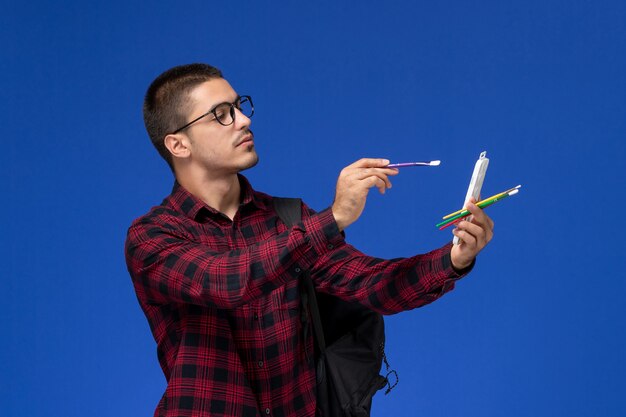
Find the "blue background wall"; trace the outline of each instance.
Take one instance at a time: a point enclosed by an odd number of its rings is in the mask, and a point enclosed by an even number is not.
[[[0,408],[2,416],[150,416],[165,386],[148,325],[136,301],[122,254],[127,225],[170,192],[173,178],[150,144],[140,116],[143,95],[152,78],[173,65],[201,61],[220,67],[238,92],[253,95],[257,111],[252,122],[261,163],[246,174],[257,189],[280,195],[300,196],[318,210],[331,204],[339,169],[363,156],[385,157],[395,161],[442,159],[440,168],[402,170],[385,197],[372,192],[362,218],[347,230],[349,241],[368,254],[385,257],[405,256],[439,247],[452,236],[433,227],[440,216],[460,207],[476,156],[485,149],[492,160],[482,194],[490,195],[520,183],[521,194],[488,210],[496,223],[496,237],[480,257],[475,270],[450,294],[430,306],[387,318],[388,354],[402,381],[392,395],[375,397],[374,416],[626,416],[624,235],[619,215],[625,204],[626,70],[626,3],[619,1],[447,1],[433,2],[153,2],[3,2],[0,8],[0,114],[3,150],[0,154],[1,206]]]

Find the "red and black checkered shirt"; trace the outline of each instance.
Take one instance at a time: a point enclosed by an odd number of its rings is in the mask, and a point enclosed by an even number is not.
[[[167,381],[167,387],[154,416],[238,416],[313,417],[315,413],[315,368],[307,353],[313,351],[312,331],[306,341],[299,314],[300,300],[297,277],[307,269],[318,290],[360,303],[383,314],[390,314],[418,307],[433,301],[451,289],[459,277],[451,266],[449,245],[424,255],[404,259],[384,260],[367,256],[346,243],[335,222],[330,208],[317,213],[303,205],[302,222],[289,229],[278,219],[270,196],[253,190],[245,178],[241,176],[242,202],[233,220],[208,206],[176,183],[170,196],[147,214],[133,222],[128,232],[126,244],[126,261],[139,302],[147,318],[157,345],[158,358]]]

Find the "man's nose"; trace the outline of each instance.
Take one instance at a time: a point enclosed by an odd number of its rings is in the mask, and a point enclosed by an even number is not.
[[[251,123],[251,119],[244,114],[240,110],[235,107],[235,122],[237,129],[241,129],[244,128],[249,127]]]

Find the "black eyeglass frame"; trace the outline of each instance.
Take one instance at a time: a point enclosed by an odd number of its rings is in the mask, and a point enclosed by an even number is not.
[[[220,103],[214,106],[212,109],[193,120],[169,134],[175,134],[187,128],[193,124],[209,115],[213,114],[215,120],[223,126],[228,126],[234,123],[235,119],[235,108],[241,111],[241,105],[247,101],[250,103],[251,110],[250,115],[246,115],[246,117],[252,117],[254,114],[254,105],[250,95],[237,96],[239,97],[233,103],[225,102]],[[231,117],[231,122],[226,124],[219,120],[216,111],[219,107],[224,105],[227,104],[230,106],[229,112]]]

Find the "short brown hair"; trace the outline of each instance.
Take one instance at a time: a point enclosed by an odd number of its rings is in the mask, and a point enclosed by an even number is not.
[[[194,63],[171,68],[160,75],[152,82],[146,93],[143,106],[144,125],[153,144],[159,153],[166,161],[173,171],[173,166],[171,153],[165,146],[164,137],[186,123],[189,100],[188,94],[195,86],[212,79],[223,78],[221,71],[217,68],[206,64]]]

